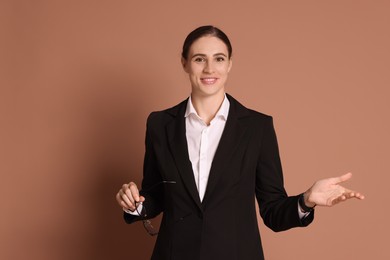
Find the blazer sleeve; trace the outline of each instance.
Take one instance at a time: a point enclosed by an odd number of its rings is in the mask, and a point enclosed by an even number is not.
[[[145,197],[144,206],[144,210],[146,210],[147,216],[144,218],[126,213],[124,213],[124,218],[127,223],[132,223],[139,220],[147,219],[152,218],[156,216],[162,212],[164,208],[164,198],[163,185],[159,185],[163,182],[162,181],[155,152],[153,146],[153,130],[152,125],[154,112],[148,117],[147,124],[146,134],[145,141],[145,152],[143,170],[143,174],[142,187],[140,191],[140,194]]]
[[[300,220],[298,212],[298,203],[299,195],[295,196],[288,196],[284,187],[283,174],[276,134],[274,129],[272,117],[267,117],[265,124],[263,126],[262,136],[260,142],[260,150],[256,172],[256,197],[259,204],[260,214],[266,226],[276,232],[286,230],[295,227],[301,227],[309,225],[313,221],[314,215],[314,211],[304,218]]]

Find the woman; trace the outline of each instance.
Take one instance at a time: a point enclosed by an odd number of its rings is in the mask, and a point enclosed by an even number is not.
[[[152,259],[211,259],[264,259],[255,211],[255,197],[259,205],[261,217],[266,225],[274,231],[281,231],[296,227],[306,226],[313,221],[315,205],[330,206],[350,198],[364,199],[363,195],[340,186],[339,183],[347,180],[351,177],[350,173],[342,176],[318,181],[309,189],[300,195],[288,197],[283,185],[283,177],[276,137],[271,117],[246,108],[225,92],[225,84],[232,65],[232,48],[228,37],[218,28],[211,26],[202,26],[191,32],[185,40],[182,55],[183,70],[188,73],[191,86],[191,94],[188,99],[173,107],[163,111],[152,113],[147,120],[146,147],[142,188],[140,192],[135,183],[124,184],[116,196],[119,205],[125,210],[124,217],[127,223],[152,218],[164,212]],[[151,234],[150,222],[143,222]]]

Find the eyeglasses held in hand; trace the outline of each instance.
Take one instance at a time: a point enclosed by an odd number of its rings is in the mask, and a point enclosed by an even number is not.
[[[144,219],[143,221],[142,219],[143,225],[145,229],[149,235],[154,236],[158,234],[158,229],[153,226],[151,221],[148,219]],[[148,218],[146,206],[141,203],[142,204],[142,208],[141,212],[138,211],[138,207],[136,207],[136,211],[139,216],[143,218]],[[143,191],[148,191],[153,190],[153,189],[161,184],[176,184],[176,181],[163,181],[158,183]]]
[[[144,219],[143,221],[142,219],[143,225],[145,229],[149,235],[154,236],[158,234],[158,230],[153,226],[151,221],[148,219]],[[136,211],[140,217],[145,218],[147,217],[147,213],[145,205],[142,205],[142,209],[140,213],[138,210],[138,208],[136,208]]]

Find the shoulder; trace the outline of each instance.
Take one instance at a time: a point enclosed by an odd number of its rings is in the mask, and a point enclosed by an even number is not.
[[[235,117],[242,122],[245,122],[254,124],[258,123],[262,124],[267,123],[272,123],[273,119],[272,116],[263,113],[246,107],[243,105],[238,101],[231,96],[227,94],[231,107],[231,115]]]
[[[160,111],[155,111],[150,113],[147,119],[147,125],[150,126],[161,126],[166,124],[174,119],[179,116],[184,116],[185,111],[188,100],[188,98],[174,106]]]

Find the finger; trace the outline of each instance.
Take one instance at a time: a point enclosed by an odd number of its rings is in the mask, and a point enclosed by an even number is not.
[[[129,191],[125,193],[128,194],[133,198],[135,202],[139,202],[140,200],[139,190],[138,189],[136,184],[132,182],[130,182],[129,187]]]
[[[344,193],[344,196],[349,199],[352,198],[354,198],[356,196],[355,192],[351,191],[352,192],[348,192]]]
[[[341,202],[346,200],[347,199],[345,195],[342,195],[331,199],[329,204],[327,205],[329,206],[333,206]]]
[[[335,177],[334,180],[334,184],[336,184],[344,182],[352,178],[352,173],[348,172],[350,173],[347,173],[338,177]]]
[[[125,207],[131,209],[129,210],[134,210],[135,208],[135,203],[132,197],[130,197],[121,190],[120,191],[120,196],[122,200],[122,202],[127,206]]]
[[[116,199],[118,203],[122,208],[123,206],[122,204],[123,202],[119,191],[116,195]]]
[[[351,192],[347,194],[346,195],[348,199],[351,198],[363,199],[365,198],[364,195],[358,192]]]
[[[361,200],[365,198],[364,195],[363,195],[360,193],[352,191],[348,191],[350,192],[345,193],[340,196],[333,198],[330,201],[330,205],[332,206],[344,201],[354,198],[359,199]]]
[[[129,205],[124,201],[122,197],[123,193],[123,192],[121,189],[116,195],[116,199],[119,205],[123,208],[129,209],[131,208],[130,205]]]
[[[360,193],[356,193],[356,196],[357,198],[362,200],[366,198],[365,197],[364,195]]]
[[[134,208],[131,208],[123,201],[122,200],[120,204],[122,208],[132,211],[134,211]]]
[[[135,184],[131,182],[128,184],[123,184],[122,189],[121,191],[126,195],[129,200],[132,204],[135,204],[135,200],[132,193],[131,194],[130,185],[135,185]]]

